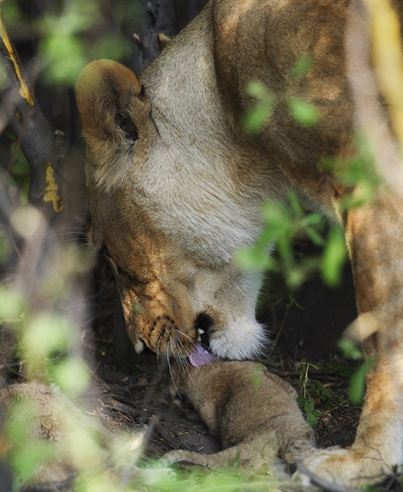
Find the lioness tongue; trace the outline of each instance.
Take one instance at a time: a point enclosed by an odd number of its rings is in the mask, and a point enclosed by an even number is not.
[[[189,356],[189,360],[193,367],[199,367],[205,365],[218,361],[219,359],[214,355],[205,349],[203,348],[201,344],[197,344],[193,352]]]

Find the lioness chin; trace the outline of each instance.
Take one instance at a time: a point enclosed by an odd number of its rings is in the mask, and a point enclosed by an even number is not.
[[[322,165],[323,158],[348,156],[354,154],[354,107],[346,71],[345,34],[350,2],[346,0],[211,0],[196,19],[173,41],[141,76],[141,80],[120,64],[104,60],[93,62],[83,72],[77,84],[77,100],[89,157],[86,173],[92,220],[92,237],[95,243],[106,248],[115,265],[129,333],[136,346],[141,339],[155,352],[185,357],[193,348],[200,328],[205,330],[212,351],[222,357],[241,359],[255,356],[264,344],[263,330],[255,320],[255,306],[261,283],[260,274],[240,272],[233,260],[236,249],[253,244],[262,227],[260,209],[262,202],[281,198],[290,186],[327,210],[340,210],[346,195],[355,192],[342,185]],[[368,379],[367,394],[355,442],[350,449],[320,452],[307,461],[310,468],[325,479],[351,484],[375,480],[403,462],[403,266],[403,198],[384,185],[377,189],[369,204],[343,212],[342,219],[351,256],[359,311],[375,315],[379,328],[373,336],[377,364]],[[253,101],[247,90],[250,81],[261,80],[275,97],[274,111],[259,135],[249,135],[243,131],[243,117]],[[320,120],[316,126],[300,126],[289,112],[287,101],[294,96],[315,105]],[[308,53],[313,63],[305,77],[291,77],[297,60]]]

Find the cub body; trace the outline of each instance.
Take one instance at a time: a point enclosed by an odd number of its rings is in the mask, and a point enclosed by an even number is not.
[[[168,453],[164,458],[171,462],[185,461],[215,468],[232,465],[239,461],[240,466],[270,471],[277,458],[283,458],[291,464],[299,460],[314,448],[314,434],[312,428],[305,421],[296,401],[297,393],[289,384],[267,370],[263,365],[253,362],[221,361],[185,371],[176,371],[173,377],[175,388],[190,401],[212,434],[221,440],[224,451],[210,455],[179,450]]]

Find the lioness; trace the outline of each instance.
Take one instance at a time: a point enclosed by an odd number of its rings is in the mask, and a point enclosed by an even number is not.
[[[341,200],[350,192],[319,164],[324,157],[354,154],[353,131],[354,106],[346,73],[344,41],[349,0],[211,0],[200,14],[141,75],[141,80],[120,64],[104,60],[93,62],[85,69],[77,84],[77,100],[90,160],[86,170],[94,243],[105,246],[116,267],[129,334],[136,345],[142,339],[152,350],[170,355],[187,355],[196,340],[198,327],[207,330],[211,350],[221,357],[235,359],[251,358],[262,349],[265,334],[255,319],[255,306],[261,283],[260,274],[240,271],[233,261],[235,249],[253,244],[262,227],[260,208],[263,201],[279,199],[290,186],[324,208],[338,210]],[[341,214],[353,266],[359,312],[373,314],[379,322],[375,340],[377,365],[368,378],[367,394],[354,444],[348,449],[327,449],[308,459],[305,465],[323,478],[347,484],[372,481],[403,462],[403,199],[385,185],[379,187],[369,204]],[[247,93],[248,82],[260,79],[276,97],[275,110],[258,136],[243,132],[243,116],[254,100]],[[320,115],[320,123],[309,128],[297,124],[284,101],[292,94],[314,104]],[[302,53],[310,55],[314,62],[308,74],[297,82],[289,76]]]

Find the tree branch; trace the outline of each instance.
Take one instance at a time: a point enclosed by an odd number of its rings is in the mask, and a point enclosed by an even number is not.
[[[29,196],[30,202],[39,208],[48,220],[53,221],[58,214],[63,210],[60,181],[60,166],[63,159],[63,145],[61,134],[56,134],[52,132],[30,88],[18,57],[0,16],[0,61],[7,74],[7,87],[2,96],[0,115],[0,133],[10,123],[19,140],[30,167],[31,176]]]
[[[131,67],[136,73],[140,74],[151,62],[159,53],[161,49],[159,38],[160,34],[171,36],[177,34],[178,28],[175,9],[173,0],[143,0],[144,16],[144,21],[142,29],[140,33],[134,33],[134,39],[136,40],[138,49],[133,58],[133,62]]]

